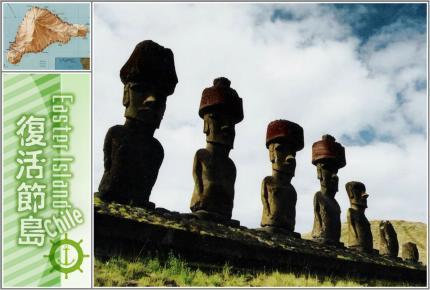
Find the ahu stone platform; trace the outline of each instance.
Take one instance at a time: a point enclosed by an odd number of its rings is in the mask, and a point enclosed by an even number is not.
[[[343,277],[354,277],[368,279],[379,279],[403,282],[415,285],[426,285],[427,268],[421,264],[411,264],[398,259],[393,259],[381,256],[362,253],[345,248],[337,248],[333,246],[327,246],[307,240],[278,234],[275,235],[241,226],[228,226],[221,224],[197,219],[193,215],[173,212],[160,208],[152,210],[113,203],[106,203],[95,196],[94,229],[94,248],[96,257],[124,256],[129,257],[143,256],[147,253],[174,253],[191,262],[209,265],[223,265],[227,263],[234,267],[266,270],[275,269],[286,271]]]

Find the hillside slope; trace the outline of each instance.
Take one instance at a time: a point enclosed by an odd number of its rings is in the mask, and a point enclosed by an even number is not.
[[[399,257],[401,257],[401,246],[403,243],[410,242],[416,243],[419,251],[420,260],[423,264],[427,264],[427,242],[426,238],[427,234],[427,226],[425,223],[417,222],[413,222],[401,220],[390,220],[397,234],[399,243]],[[374,220],[370,221],[371,225],[371,229],[373,236],[374,248],[379,250],[379,231],[378,227],[381,220]],[[343,223],[341,231],[341,240],[347,247],[347,224]],[[311,239],[311,233],[306,233],[301,236],[306,239]]]

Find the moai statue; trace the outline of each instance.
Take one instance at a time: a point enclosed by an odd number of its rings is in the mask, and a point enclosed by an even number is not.
[[[411,242],[407,242],[402,245],[402,257],[406,262],[417,263],[418,263],[419,258],[419,254],[418,249],[416,244]]]
[[[320,181],[321,188],[314,196],[313,205],[314,203],[314,221],[312,233],[313,240],[317,242],[343,247],[343,243],[340,242],[341,228],[341,222],[340,218],[341,210],[339,205],[335,198],[335,196],[338,191],[338,170],[346,165],[345,150],[341,143],[335,142],[335,138],[330,135],[324,135],[321,140],[314,143],[312,147],[312,163],[317,167],[317,176]]]
[[[272,166],[272,175],[264,178],[262,183],[261,194],[261,198],[263,205],[263,212],[261,222],[262,230],[274,233],[280,233],[294,236],[300,238],[300,234],[294,232],[295,225],[297,194],[291,182],[295,174],[296,162],[296,152],[302,150],[304,146],[303,128],[297,124],[286,120],[276,120],[268,124],[266,138],[266,146],[269,150],[269,155]]]
[[[368,195],[364,184],[360,182],[353,181],[346,183],[346,189],[350,202],[350,207],[347,212],[348,234],[348,247],[362,252],[373,253],[373,239],[369,221],[367,219],[364,213],[367,206],[367,201]]]
[[[147,40],[138,43],[132,54],[120,71],[120,78],[124,85],[123,102],[125,109],[125,124],[111,127],[106,134],[104,145],[104,173],[99,186],[99,197],[107,201],[115,201],[121,203],[144,207],[155,208],[154,204],[149,201],[150,194],[157,177],[159,169],[164,157],[164,150],[159,141],[153,137],[154,131],[159,127],[166,108],[166,98],[174,92],[178,79],[175,71],[174,58],[172,51],[159,45],[151,40]]]
[[[394,228],[390,222],[388,221],[381,221],[379,225],[380,240],[379,245],[379,254],[389,257],[393,258],[397,258],[399,250],[399,245],[396,232]]]
[[[221,77],[213,80],[213,86],[203,90],[199,111],[199,115],[204,121],[204,132],[206,135],[206,148],[198,150],[195,154],[192,173],[195,185],[191,201],[190,208],[194,215],[200,218],[225,223],[231,223],[238,224],[238,221],[231,220],[234,196],[234,185],[236,178],[236,168],[234,163],[229,157],[229,152],[233,147],[235,136],[235,125],[243,120],[243,111],[242,100],[234,89],[230,87],[231,82],[227,78]]]

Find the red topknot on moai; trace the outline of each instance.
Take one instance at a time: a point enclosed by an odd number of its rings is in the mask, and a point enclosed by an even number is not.
[[[335,199],[335,195],[338,190],[338,184],[339,180],[337,174],[338,170],[346,165],[345,150],[343,146],[335,140],[334,136],[328,135],[324,135],[321,140],[314,143],[312,147],[312,162],[317,168],[317,174],[321,188],[314,196],[314,221],[312,233],[313,240],[318,242],[344,247],[340,240],[341,227],[340,216],[341,212],[340,207]]]
[[[290,183],[295,174],[296,162],[296,152],[302,150],[304,146],[303,128],[296,123],[286,120],[276,120],[268,124],[266,138],[266,146],[269,150],[269,155],[272,166],[272,175],[264,178],[262,183],[261,196],[263,207],[263,211],[260,230],[300,237],[300,234],[294,232],[296,211],[295,208],[297,200],[297,194],[294,188]]]
[[[236,168],[233,162],[228,156],[230,151],[233,147],[235,136],[235,125],[244,119],[243,111],[242,100],[236,91],[230,87],[231,83],[227,78],[222,77],[214,80],[212,87],[204,89],[202,94],[199,111],[199,115],[204,121],[204,132],[206,135],[206,148],[197,150],[194,160],[193,169],[193,176],[195,184],[190,206],[191,210],[197,217],[216,221],[234,225],[239,225],[238,221],[231,220],[234,196],[234,185],[236,177]]]

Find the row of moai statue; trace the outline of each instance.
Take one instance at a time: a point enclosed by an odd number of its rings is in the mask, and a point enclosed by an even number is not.
[[[106,134],[104,145],[104,173],[99,186],[99,196],[104,200],[154,209],[156,205],[148,201],[164,157],[163,147],[153,135],[161,123],[166,107],[167,97],[173,93],[178,82],[172,51],[150,40],[146,40],[138,44],[119,73],[124,86],[123,101],[125,108],[125,124],[111,127]],[[197,218],[231,224],[239,223],[231,219],[232,215],[236,174],[235,164],[229,157],[229,152],[233,147],[235,136],[235,125],[244,119],[242,100],[227,78],[222,77],[214,80],[213,86],[203,90],[198,114],[203,120],[203,130],[206,135],[206,148],[200,149],[195,154],[192,171],[194,180],[194,186],[190,207],[193,215]],[[261,195],[263,210],[260,230],[275,234],[283,234],[298,237],[301,235],[294,232],[295,224],[297,194],[291,182],[295,174],[296,163],[295,154],[304,148],[303,128],[294,122],[283,120],[275,120],[267,126],[266,143],[272,165],[272,175],[265,177],[262,182]],[[345,148],[330,135],[324,135],[321,140],[314,143],[312,147],[312,162],[316,167],[321,187],[314,197],[314,223],[312,235],[314,241],[321,243],[342,247],[340,241],[341,223],[340,219],[341,209],[335,198],[338,188],[338,170],[346,165]],[[345,184],[351,206],[347,212],[349,247],[364,252],[373,253],[373,241],[370,225],[364,213],[367,206],[367,197],[365,185],[360,182],[353,181]],[[399,247],[395,230],[389,222],[383,222],[381,226],[381,239],[380,254],[392,257],[397,257]],[[402,251],[407,260],[418,261],[417,246],[409,242]]]

